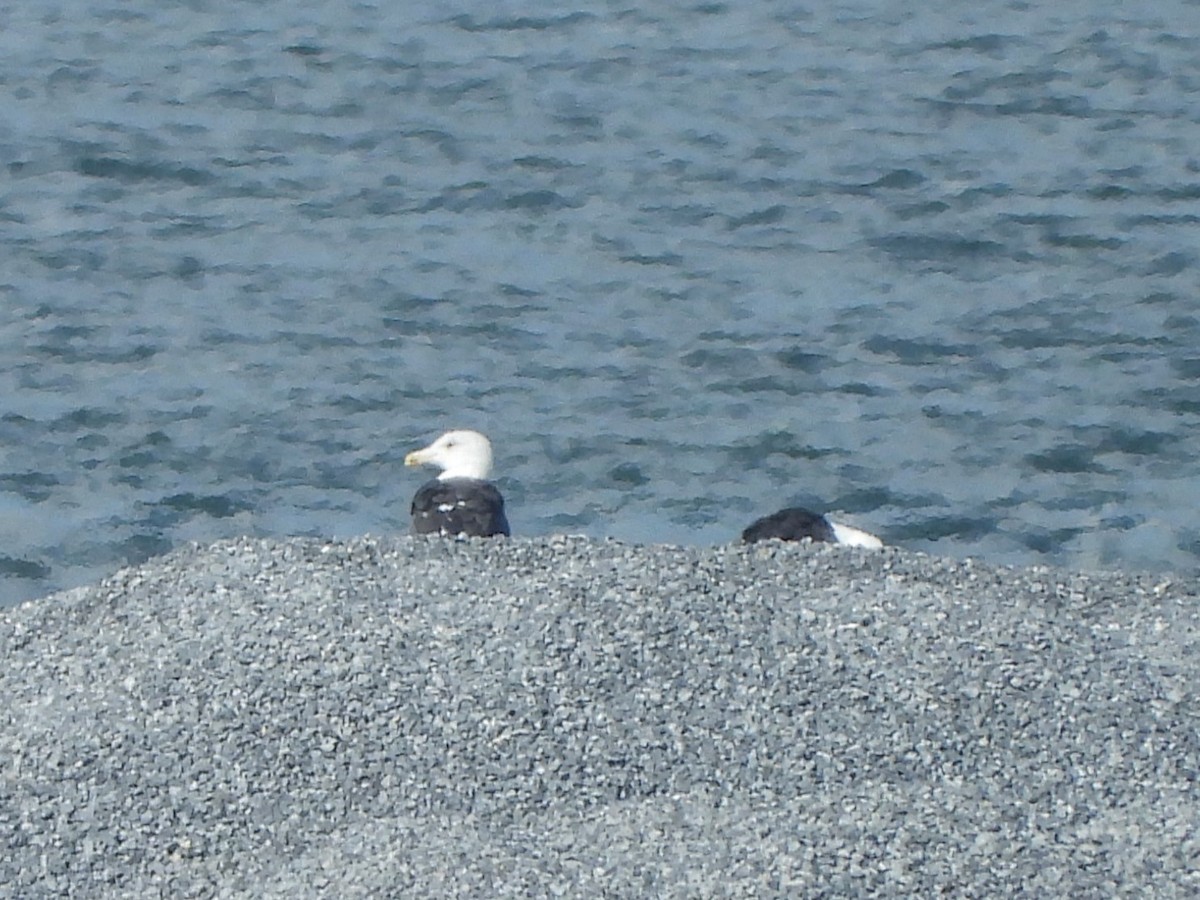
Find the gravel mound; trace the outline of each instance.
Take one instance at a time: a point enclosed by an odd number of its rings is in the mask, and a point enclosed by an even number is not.
[[[338,542],[241,540],[185,549],[88,586],[0,613],[0,834],[0,895],[19,897],[508,897],[1195,896],[1200,889],[1198,580],[1002,569],[905,553],[777,543],[713,548],[638,546],[571,538],[464,541],[406,538]]]

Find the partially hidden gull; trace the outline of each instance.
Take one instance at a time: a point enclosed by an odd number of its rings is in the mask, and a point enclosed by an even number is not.
[[[750,543],[772,539],[795,541],[807,539],[817,542],[826,542],[877,549],[883,547],[882,541],[874,535],[850,526],[834,522],[821,515],[800,507],[789,507],[756,520],[743,530],[741,537],[744,542]]]
[[[502,494],[489,479],[492,463],[491,442],[481,433],[469,430],[453,430],[443,434],[425,448],[411,452],[405,458],[406,466],[429,465],[442,470],[438,476],[420,487],[413,498],[411,509],[413,532],[417,534],[433,534],[487,537],[510,534]]]

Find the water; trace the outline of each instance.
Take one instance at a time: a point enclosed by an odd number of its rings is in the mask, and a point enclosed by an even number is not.
[[[786,3],[576,3],[136,5],[83,0],[7,9],[0,24],[0,302],[0,603],[83,583],[186,542],[241,534],[342,536],[407,530],[409,498],[424,476],[402,467],[403,455],[450,426],[478,427],[492,436],[514,531],[702,544],[731,540],[750,519],[790,502],[809,503],[915,550],[1015,564],[1195,571],[1200,558],[1196,429],[1200,415],[1200,128],[1193,110],[1200,83],[1200,5],[1182,0],[1131,11],[1122,4]]]

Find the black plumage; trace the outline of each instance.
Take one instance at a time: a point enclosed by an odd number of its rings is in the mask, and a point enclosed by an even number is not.
[[[485,480],[466,478],[433,479],[417,490],[411,508],[413,532],[419,534],[436,534],[487,537],[511,534],[505,513],[503,497],[495,485]]]
[[[799,507],[790,507],[761,518],[755,521],[742,532],[742,541],[753,542],[771,539],[798,541],[806,538],[820,542],[837,542],[838,540],[829,521],[823,516]]]

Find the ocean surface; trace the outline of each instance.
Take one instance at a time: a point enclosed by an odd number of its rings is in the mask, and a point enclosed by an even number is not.
[[[453,425],[489,433],[514,532],[702,545],[731,541],[751,519],[790,503],[805,503],[911,549],[1005,564],[1196,572],[1200,555],[1200,3],[1173,0],[1134,9],[1123,3],[692,2],[118,3],[113,0],[54,0],[0,11],[0,604],[87,582],[185,543],[239,535],[339,537],[407,531],[409,498],[427,474],[403,468],[403,456]]]

